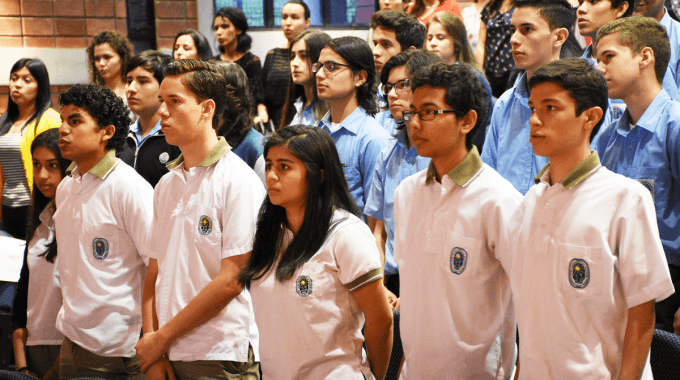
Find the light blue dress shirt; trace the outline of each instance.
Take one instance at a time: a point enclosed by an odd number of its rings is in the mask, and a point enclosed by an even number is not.
[[[676,91],[680,86],[680,41],[680,23],[677,21],[671,18],[666,8],[664,8],[664,15],[659,23],[666,28],[669,37],[671,50],[669,64],[668,68],[676,85]],[[676,100],[680,100],[680,98],[672,96],[668,90],[666,85],[664,87],[671,97]],[[664,78],[664,85],[666,82],[666,75]]]
[[[323,117],[318,126],[328,132],[334,140],[343,168],[350,192],[360,210],[363,210],[372,183],[375,165],[381,150],[389,145],[390,137],[380,124],[361,107],[359,106],[337,126],[334,129],[330,119],[331,115],[330,111]]]
[[[385,245],[385,274],[398,274],[398,268],[393,257],[394,234],[395,230],[394,215],[394,192],[398,185],[406,178],[420,171],[427,169],[431,159],[418,156],[415,145],[409,151],[406,141],[406,129],[404,128],[393,141],[392,145],[382,150],[376,163],[373,181],[364,210],[365,215],[384,221],[387,238]]]
[[[398,132],[397,129],[397,124],[395,120],[392,116],[391,112],[388,108],[388,110],[380,112],[375,116],[376,121],[387,131],[390,136],[396,136]]]
[[[318,125],[318,121],[315,116],[313,106],[313,102],[303,110],[303,101],[301,96],[294,102],[294,106],[296,110],[296,113],[289,125],[305,125],[314,126]]]
[[[139,126],[139,120],[137,120],[131,124],[129,128],[129,131],[134,134],[135,139],[138,147],[139,148],[144,140],[150,136],[152,136],[158,132],[161,128],[160,119],[157,123],[153,128],[147,135],[142,138],[141,134],[141,130]]]
[[[680,103],[670,98],[663,88],[633,128],[630,128],[630,115],[626,112],[624,116],[604,129],[600,135],[597,149],[603,166],[614,172],[639,181],[649,189],[654,199],[661,241],[669,264],[680,265]]]

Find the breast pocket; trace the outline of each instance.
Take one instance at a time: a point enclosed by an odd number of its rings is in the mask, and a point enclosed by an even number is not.
[[[442,264],[445,271],[457,276],[472,275],[476,273],[481,259],[481,255],[482,241],[459,234],[455,232],[450,232],[448,241],[444,248]]]
[[[185,228],[190,229],[195,241],[199,247],[219,247],[221,242],[221,227],[219,214],[215,208],[198,205],[193,205],[188,207],[185,216]]]
[[[97,224],[83,223],[82,232],[83,235],[82,244],[85,245],[83,251],[87,252],[88,260],[93,266],[100,268],[104,268],[111,265],[120,259],[118,250],[119,240],[119,229],[114,224]]]
[[[558,259],[556,263],[556,273],[558,286],[561,293],[566,297],[577,297],[577,298],[597,296],[606,292],[607,284],[611,284],[613,280],[614,264],[614,256],[610,255],[601,247],[578,246],[559,243],[556,243],[556,251]]]
[[[332,293],[334,286],[334,282],[332,276],[324,270],[324,266],[320,263],[308,262],[299,269],[294,276],[294,280],[289,289],[289,294],[294,297],[309,299],[315,299]]]

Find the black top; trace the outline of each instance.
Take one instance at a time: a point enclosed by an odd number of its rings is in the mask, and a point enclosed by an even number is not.
[[[249,86],[254,102],[252,102],[252,111],[254,116],[257,116],[257,104],[264,104],[264,97],[261,80],[261,72],[262,68],[260,58],[249,52],[247,52],[244,56],[235,62],[244,70],[249,81]],[[216,60],[221,61],[221,55],[217,54],[214,58]]]
[[[119,157],[127,164],[131,166],[145,179],[154,187],[163,175],[167,173],[166,163],[175,160],[181,152],[178,147],[168,144],[162,131],[158,130],[155,134],[146,137],[138,150],[136,136],[134,132],[129,133]]]
[[[269,51],[266,57],[262,72],[262,87],[264,91],[264,98],[270,119],[273,120],[277,126],[281,119],[281,110],[285,102],[290,78],[290,60],[289,53],[287,48],[276,48]]]

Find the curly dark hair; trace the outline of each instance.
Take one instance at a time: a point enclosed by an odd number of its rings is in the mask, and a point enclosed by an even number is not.
[[[84,109],[96,120],[99,127],[104,128],[109,125],[115,126],[115,133],[107,143],[106,150],[113,149],[121,152],[126,137],[129,131],[129,126],[132,122],[130,116],[130,111],[121,98],[115,95],[113,91],[96,84],[79,84],[70,88],[59,96],[59,104],[63,110],[64,106],[72,105]]]
[[[86,49],[88,57],[88,69],[90,74],[91,82],[101,85],[105,84],[104,80],[95,67],[94,52],[95,47],[102,44],[107,43],[112,47],[121,58],[121,78],[125,83],[126,69],[128,64],[133,55],[133,49],[129,40],[125,37],[114,31],[103,31],[95,35],[91,44]]]

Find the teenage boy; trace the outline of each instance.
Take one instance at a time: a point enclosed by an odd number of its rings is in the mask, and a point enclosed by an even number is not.
[[[540,169],[547,163],[547,159],[534,154],[529,143],[529,124],[530,112],[527,101],[529,96],[527,82],[533,72],[546,63],[559,59],[560,51],[569,34],[568,30],[574,22],[574,13],[571,6],[567,0],[517,0],[511,23],[512,36],[511,41],[513,57],[517,68],[527,70],[516,81],[513,87],[504,93],[496,102],[487,132],[481,157],[483,161],[512,183],[519,192],[524,195],[533,184],[533,179]]]
[[[677,86],[680,87],[680,23],[669,16],[669,11],[665,8],[663,0],[648,0],[643,3],[638,4],[633,14],[637,16],[640,15],[656,19],[659,23],[665,27],[670,41],[671,51],[669,63],[668,67],[672,75]]]
[[[172,61],[172,57],[156,51],[150,50],[134,56],[127,65],[126,82],[126,95],[129,108],[139,118],[131,126],[120,158],[126,163],[131,166],[154,187],[163,175],[167,173],[166,163],[177,158],[180,153],[178,148],[167,143],[165,136],[161,130],[160,117],[157,112],[160,105],[158,98],[160,84],[164,78],[163,71],[168,64]]]
[[[97,85],[87,84],[72,87],[60,96],[59,102],[62,107],[59,146],[64,157],[73,161],[69,175],[62,180],[56,192],[56,211],[54,218],[59,250],[58,268],[63,298],[63,303],[55,325],[65,336],[60,355],[60,379],[85,377],[110,378],[142,378],[134,348],[138,340],[142,325],[142,291],[146,257],[141,255],[151,224],[153,195],[151,186],[133,169],[114,156],[122,148],[130,124],[129,111],[122,101],[110,90]]]
[[[610,171],[601,165],[597,153],[590,150],[590,144],[602,123],[603,110],[607,107],[607,86],[605,78],[585,59],[568,59],[549,63],[537,70],[529,81],[531,116],[531,143],[536,154],[548,158],[549,162],[536,177],[536,184],[525,196],[520,207],[511,217],[504,233],[499,257],[510,279],[519,330],[519,379],[646,379],[652,379],[648,356],[654,327],[654,302],[674,293],[655,220],[652,198],[647,190],[637,182]]]
[[[394,198],[394,208],[396,229],[394,255],[400,271],[401,317],[400,328],[404,352],[404,362],[400,379],[424,379],[436,374],[464,379],[508,379],[512,374],[516,357],[514,316],[508,279],[495,255],[502,227],[521,201],[521,196],[508,181],[482,162],[472,141],[475,131],[483,125],[488,108],[488,93],[478,73],[467,65],[436,63],[417,72],[412,79],[413,98],[409,111],[404,111],[404,119],[408,124],[419,156],[432,158],[429,168],[407,178],[397,187]]]
[[[601,28],[595,41],[600,61],[598,67],[607,79],[610,98],[620,98],[627,104],[627,110],[622,117],[602,131],[598,140],[597,149],[603,165],[614,172],[639,181],[650,190],[655,206],[659,232],[674,284],[680,288],[680,230],[678,226],[680,219],[680,103],[671,99],[661,85],[670,54],[669,40],[664,28],[653,19],[645,17],[633,17],[612,22]],[[680,308],[680,295],[676,294],[656,305],[657,328],[672,332],[674,315]]]
[[[170,172],[161,179],[155,189],[153,226],[150,233],[154,238],[147,247],[150,260],[144,286],[144,335],[136,347],[142,369],[149,378],[164,378],[165,374],[174,372],[178,379],[213,378],[259,379],[258,331],[254,321],[250,294],[243,290],[236,278],[246,261],[245,254],[251,250],[254,225],[259,207],[264,197],[262,182],[248,165],[234,154],[224,138],[218,138],[215,130],[225,109],[238,101],[227,89],[227,82],[216,65],[200,61],[184,60],[172,63],[166,69],[159,96],[162,102],[159,111],[162,129],[169,143],[181,148],[181,155],[169,165]]]

